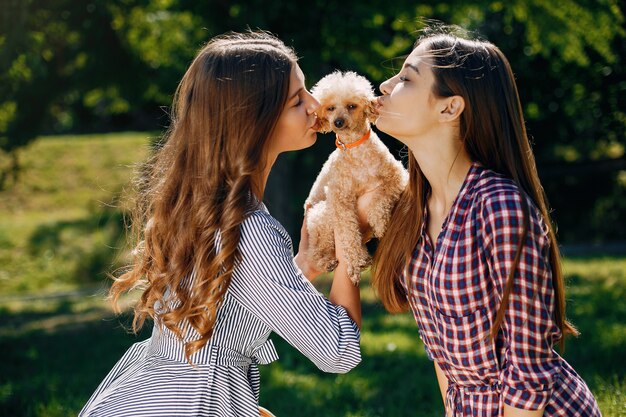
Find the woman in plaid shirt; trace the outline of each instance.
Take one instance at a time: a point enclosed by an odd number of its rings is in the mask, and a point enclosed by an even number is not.
[[[377,127],[408,146],[410,182],[393,212],[385,238],[381,240],[375,257],[373,284],[386,308],[393,312],[412,309],[428,354],[433,361],[448,416],[601,416],[596,401],[585,383],[552,347],[567,334],[577,334],[576,330],[565,318],[564,286],[557,243],[526,131],[514,77],[508,62],[500,50],[489,42],[468,40],[444,32],[427,34],[419,40],[399,73],[382,84]]]

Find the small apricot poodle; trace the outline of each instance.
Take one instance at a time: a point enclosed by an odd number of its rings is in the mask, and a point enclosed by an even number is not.
[[[380,238],[385,232],[391,211],[408,181],[408,174],[402,164],[396,160],[371,128],[371,124],[377,118],[373,101],[375,97],[372,86],[366,78],[355,73],[335,71],[321,79],[310,91],[321,104],[317,113],[319,132],[335,131],[337,149],[333,151],[323,166],[305,202],[306,217],[312,261],[319,271],[332,271],[337,265],[335,250],[335,236],[346,257],[348,274],[355,285],[359,282],[361,270],[370,265],[371,259],[364,243],[357,216],[357,199],[366,192],[373,192],[365,211],[373,237]]]

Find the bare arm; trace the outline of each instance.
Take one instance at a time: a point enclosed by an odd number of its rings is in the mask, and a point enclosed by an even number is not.
[[[341,254],[337,252],[337,255],[339,262],[335,270],[332,285],[329,296],[329,300],[334,304],[341,306],[345,308],[349,316],[356,324],[361,329],[361,312],[360,291],[359,287],[354,285],[351,281],[347,271],[347,266],[345,261]]]
[[[339,262],[334,272],[334,277],[329,296],[329,300],[334,304],[344,307],[352,320],[361,328],[361,311],[360,292],[359,288],[352,283],[348,275],[344,254],[338,249],[337,258]],[[313,267],[308,260],[308,251],[309,247],[308,236],[308,230],[306,224],[306,211],[301,230],[301,236],[298,253],[294,259],[296,263],[306,277],[311,281],[315,279],[321,272]],[[357,201],[357,209],[360,226],[364,241],[368,241],[372,235],[371,230],[367,224],[367,216],[366,209],[374,194],[372,190],[363,194]],[[339,248],[341,246],[336,244],[335,247]]]
[[[309,245],[309,236],[306,221],[306,209],[300,233],[300,239],[298,251],[294,259],[294,260],[300,269],[309,281],[312,281],[321,274],[320,270],[315,269],[313,265],[309,261],[308,255]],[[372,231],[367,222],[367,208],[374,196],[375,189],[372,189],[360,196],[357,202],[357,210],[363,241],[366,242],[372,238]]]
[[[347,272],[347,266],[342,254],[338,253],[339,264],[336,267],[330,292],[329,299],[333,304],[341,306],[345,308],[350,318],[361,328],[361,313],[360,292],[358,287],[351,282]],[[321,272],[308,263],[308,233],[306,225],[306,214],[301,231],[301,238],[299,247],[299,251],[294,260],[305,276],[311,281],[315,279]]]
[[[545,409],[535,410],[524,410],[516,408],[510,406],[505,404],[504,407],[504,417],[542,417]],[[440,367],[435,360],[434,365],[435,369],[439,386],[444,404],[444,409],[446,402],[446,393],[448,385],[448,381]]]
[[[448,386],[448,380],[439,366],[436,361],[433,361],[437,377],[438,382],[442,397],[444,405],[444,409],[445,409],[446,399],[446,394]]]
[[[298,251],[294,259],[295,263],[309,281],[313,281],[316,277],[320,275],[321,271],[317,270],[309,261],[308,253],[309,247],[309,237],[306,219],[306,211],[305,214],[302,225],[301,230],[301,234]]]
[[[539,417],[543,416],[544,408],[537,410],[525,410],[517,408],[512,407],[504,403],[504,412],[503,417]]]

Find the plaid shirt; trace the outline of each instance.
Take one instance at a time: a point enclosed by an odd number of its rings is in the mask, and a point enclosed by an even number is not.
[[[547,229],[541,215],[529,198],[520,192],[514,182],[475,163],[471,167],[443,225],[434,248],[426,232],[427,212],[420,238],[402,281],[429,357],[436,361],[447,377],[446,412],[447,416],[475,416],[494,417],[503,415],[503,404],[530,410],[545,408],[544,416],[601,416],[595,400],[584,382],[552,348],[561,333],[553,318],[555,304],[549,256]],[[520,261],[515,274],[515,282],[500,331],[495,341],[489,337],[523,229],[523,197],[530,208],[530,222]]]

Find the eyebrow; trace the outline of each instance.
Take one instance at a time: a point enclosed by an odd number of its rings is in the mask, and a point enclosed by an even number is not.
[[[404,66],[413,69],[419,76],[420,72],[417,66],[413,64],[409,63],[405,63]]]

